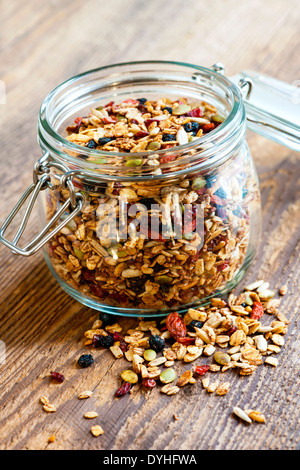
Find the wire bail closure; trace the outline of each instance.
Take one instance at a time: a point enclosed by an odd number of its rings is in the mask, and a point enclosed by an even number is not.
[[[72,180],[72,175],[65,175],[70,170],[64,165],[52,160],[47,152],[34,164],[33,175],[33,182],[26,190],[4,222],[0,229],[0,241],[9,248],[15,254],[26,256],[30,256],[42,247],[56,234],[64,227],[81,211],[83,203],[83,195],[75,190]],[[44,228],[35,238],[24,247],[20,248],[18,244],[23,233],[26,227],[39,193],[47,188],[51,190],[58,187],[51,182],[50,173],[50,168],[55,168],[62,172],[59,182],[59,186],[69,191],[69,197]],[[27,202],[27,206],[18,229],[11,242],[6,239],[4,235],[6,231],[21,209]],[[72,209],[67,218],[57,225],[55,224],[63,214],[70,208]]]

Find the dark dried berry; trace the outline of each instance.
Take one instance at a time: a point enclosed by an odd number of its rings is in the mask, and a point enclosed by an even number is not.
[[[131,383],[127,382],[124,382],[115,393],[116,398],[117,397],[120,397],[126,394],[130,391],[131,387]]]
[[[162,141],[164,142],[171,141],[175,141],[176,139],[176,135],[172,134],[164,134],[162,137]]]
[[[116,319],[115,315],[104,313],[106,312],[100,312],[99,315],[99,320],[101,320],[104,327],[108,325],[112,325],[112,324],[116,323]]]
[[[227,198],[227,194],[225,190],[223,188],[219,188],[218,190],[214,192],[214,195],[216,195],[222,199],[226,199]]]
[[[105,336],[103,335],[99,335],[95,334],[93,337],[92,343],[95,348],[102,347],[109,349],[114,344],[114,340],[113,336],[109,335]]]
[[[215,176],[207,176],[206,179],[206,185],[209,189],[217,180],[217,177]]]
[[[97,144],[94,139],[91,139],[86,145],[87,148],[94,149],[97,147]]]
[[[80,357],[78,360],[78,365],[83,368],[86,368],[92,365],[94,361],[93,356],[90,354],[85,354],[81,356]]]
[[[200,127],[199,123],[189,121],[191,122],[186,123],[184,126],[185,131],[189,133],[191,132],[196,135]]]
[[[50,374],[51,374],[51,378],[55,381],[59,382],[60,383],[64,382],[65,378],[63,375],[57,372],[55,372],[51,371]]]
[[[100,138],[98,139],[98,143],[101,147],[102,146],[108,143],[114,139],[109,137],[105,137],[104,138]]]
[[[162,111],[166,110],[168,113],[172,114],[173,110],[172,107],[166,106],[167,107],[163,107],[162,110]]]
[[[190,330],[191,331],[196,332],[195,327],[198,328],[202,328],[203,324],[204,323],[200,323],[202,322],[196,320],[192,320],[189,324],[188,327]]]
[[[151,209],[153,205],[158,205],[158,203],[152,198],[143,198],[137,202],[140,204],[144,205],[148,210],[152,210]]]
[[[165,339],[158,335],[152,335],[149,340],[149,344],[150,348],[157,352],[159,352],[163,350],[165,346]]]
[[[142,104],[146,103],[147,99],[145,98],[138,98],[138,101]]]

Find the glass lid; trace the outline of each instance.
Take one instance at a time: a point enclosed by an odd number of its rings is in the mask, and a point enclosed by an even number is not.
[[[251,71],[242,71],[241,73],[230,78],[232,82],[239,85],[242,89],[247,86],[247,91],[244,97],[244,102],[247,118],[247,127],[257,133],[296,151],[300,151],[300,80],[289,84],[271,77]]]

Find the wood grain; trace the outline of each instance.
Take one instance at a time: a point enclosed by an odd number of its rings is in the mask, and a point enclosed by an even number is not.
[[[299,449],[299,260],[300,211],[299,182],[299,155],[287,149],[249,132],[248,139],[258,171],[263,201],[263,230],[257,258],[249,270],[246,281],[264,277],[275,287],[287,284],[290,292],[282,301],[282,310],[291,322],[284,349],[279,356],[279,366],[275,369],[260,367],[253,376],[240,378],[228,372],[226,377],[232,384],[232,392],[224,397],[208,396],[198,384],[173,397],[162,396],[154,391],[149,396],[136,389],[132,395],[119,400],[113,398],[118,376],[124,365],[123,361],[115,361],[107,351],[96,351],[94,368],[79,371],[75,362],[83,350],[82,335],[98,314],[72,300],[62,291],[47,269],[40,253],[28,259],[16,257],[1,245],[0,338],[6,345],[6,361],[0,368],[0,449],[241,449]],[[177,60],[209,66],[218,61],[225,63],[227,75],[233,75],[244,68],[270,74],[290,83],[299,78],[299,4],[297,0],[284,1],[256,0],[246,2],[213,0],[209,2],[175,0],[165,1],[112,0],[108,3],[103,1],[55,0],[48,2],[15,0],[1,4],[0,37],[0,78],[7,85],[6,105],[0,105],[1,159],[1,222],[31,181],[33,164],[40,154],[36,141],[36,125],[39,106],[47,93],[55,86],[70,76],[95,67],[121,61],[151,59]],[[267,417],[266,425],[246,426],[231,416],[231,409],[236,406],[260,409]],[[105,434],[95,440],[89,432],[91,422],[83,418],[84,412],[97,410]],[[57,413],[46,415],[38,401],[41,395],[47,395],[58,408]],[[53,369],[60,370],[67,377],[63,385],[50,384],[48,374]],[[94,390],[94,396],[87,400],[77,400],[77,394],[86,389]],[[35,233],[38,222],[36,214],[28,230],[28,237]],[[48,445],[47,440],[52,433],[57,437],[55,443]],[[123,318],[122,324],[128,326],[132,320]],[[173,413],[180,419],[174,422]]]

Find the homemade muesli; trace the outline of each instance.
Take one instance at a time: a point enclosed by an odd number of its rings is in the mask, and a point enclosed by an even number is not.
[[[181,168],[175,149],[215,130],[224,120],[215,107],[205,102],[190,103],[184,98],[174,101],[164,98],[152,101],[142,98],[137,100],[129,99],[117,105],[113,102],[90,111],[89,116],[75,119],[75,124],[67,127],[68,139],[80,146],[95,150],[95,154],[86,160],[102,165],[109,161],[108,171],[121,165],[131,171],[132,177],[130,181],[114,181],[84,184],[79,178],[74,178],[73,183],[85,198],[82,210],[49,244],[48,251],[51,263],[58,275],[81,294],[104,304],[125,309],[139,309],[151,311],[169,311],[180,306],[192,305],[222,290],[234,279],[244,262],[249,245],[250,228],[249,224],[250,214],[260,202],[257,183],[249,169],[250,161],[244,153],[238,152],[231,159],[230,165],[223,164],[221,171],[203,171],[165,179],[161,177],[167,172],[166,165],[174,164],[173,171]],[[52,189],[47,194],[47,207],[49,220],[69,196],[68,190]],[[152,179],[143,179],[140,170],[148,166],[153,175]],[[160,151],[174,149],[174,154],[165,154]],[[123,159],[114,155],[115,151],[124,153]],[[105,159],[97,150],[107,152]]]

